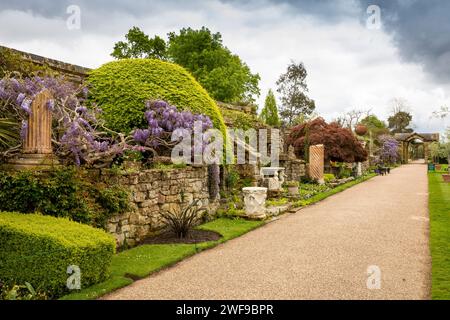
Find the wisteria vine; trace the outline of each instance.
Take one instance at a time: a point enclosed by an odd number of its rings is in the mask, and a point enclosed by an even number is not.
[[[85,164],[99,166],[111,161],[117,155],[122,153],[125,149],[129,148],[126,137],[122,134],[113,132],[105,127],[97,115],[102,111],[95,106],[88,108],[84,105],[88,94],[88,89],[84,86],[77,86],[61,77],[45,77],[35,76],[30,78],[20,79],[12,77],[6,77],[0,80],[0,115],[5,118],[14,119],[21,124],[21,135],[23,139],[27,131],[27,119],[31,112],[31,104],[38,94],[46,90],[50,92],[52,99],[48,101],[47,106],[52,113],[53,121],[52,140],[56,154],[61,158],[78,165]],[[2,157],[11,157],[21,150],[19,145],[2,152]]]

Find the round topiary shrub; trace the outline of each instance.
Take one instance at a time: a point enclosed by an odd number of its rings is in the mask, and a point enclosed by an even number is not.
[[[164,100],[174,105],[180,110],[188,110],[194,113],[208,115],[215,127],[225,133],[226,127],[220,110],[213,99],[209,96],[205,89],[198,83],[188,71],[178,65],[153,59],[124,59],[110,62],[90,72],[88,79],[91,89],[91,99],[103,109],[103,115],[108,127],[114,130],[128,133],[135,128],[141,128],[145,126],[145,120],[144,116],[146,100],[157,99]]]

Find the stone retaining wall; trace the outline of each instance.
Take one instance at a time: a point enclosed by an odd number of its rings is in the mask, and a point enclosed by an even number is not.
[[[218,201],[210,199],[208,184],[208,176],[207,167],[189,167],[177,169],[150,169],[118,176],[105,173],[101,173],[101,180],[110,184],[118,184],[130,190],[131,196],[132,210],[124,214],[116,216],[110,219],[107,224],[107,230],[115,236],[118,248],[126,243],[128,246],[132,246],[149,235],[157,233],[164,229],[164,225],[160,213],[163,210],[176,210],[180,208],[180,204],[186,204],[190,203],[195,199],[200,199],[203,207],[207,209],[210,215],[214,215],[218,207]],[[181,201],[184,196],[184,202]]]

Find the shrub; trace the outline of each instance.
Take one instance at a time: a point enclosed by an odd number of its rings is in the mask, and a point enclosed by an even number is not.
[[[184,208],[180,208],[179,210],[169,211],[162,211],[161,214],[162,217],[165,221],[169,229],[179,238],[186,238],[188,235],[190,230],[194,227],[201,217],[201,215],[205,210],[200,208],[199,200],[195,200]]]
[[[337,179],[336,178],[334,174],[324,174],[324,179],[325,183],[328,183],[333,181]]]
[[[0,210],[27,213],[39,212],[43,214],[58,217],[65,217],[75,221],[99,227],[103,227],[107,219],[116,214],[125,212],[128,208],[129,200],[129,194],[123,189],[117,186],[110,187],[90,181],[87,175],[80,171],[70,168],[66,168],[45,172],[25,171],[10,173],[0,171]]]
[[[287,181],[285,184],[286,187],[297,187],[299,186],[299,182],[297,181]]]
[[[341,127],[338,123],[334,122],[329,124],[322,118],[318,118],[294,127],[287,139],[287,143],[294,146],[296,155],[301,158],[308,159],[309,146],[313,145],[324,144],[325,156],[326,160],[351,163],[354,162],[362,162],[366,161],[368,156],[367,152],[363,147],[361,143],[353,134],[351,130]]]
[[[255,129],[262,128],[266,128],[267,126],[255,116],[241,111],[234,110],[222,109],[222,113],[228,126],[236,129],[240,129],[247,130],[252,128]]]
[[[104,119],[109,127],[118,131],[129,132],[135,128],[145,127],[145,100],[162,99],[176,106],[181,110],[188,110],[192,112],[207,115],[212,121],[215,128],[219,129],[225,134],[225,126],[221,112],[215,102],[189,72],[180,66],[170,63],[152,59],[125,59],[117,61],[110,62],[91,72],[88,78],[91,88],[91,100],[97,103],[102,107]]]
[[[79,266],[81,273],[81,288],[86,287],[105,280],[108,275],[108,271],[115,249],[115,243],[112,237],[102,230],[97,229],[61,218],[57,218],[35,214],[25,214],[0,212],[0,251],[2,255],[0,262],[0,280],[7,285],[11,285],[15,283],[30,283],[37,292],[44,292],[51,298],[55,298],[69,291],[66,286],[69,275],[66,271],[70,265]]]

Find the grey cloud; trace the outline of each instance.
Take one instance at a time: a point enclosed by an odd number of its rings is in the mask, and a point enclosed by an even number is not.
[[[450,21],[448,17],[450,10],[450,1],[446,0],[430,0],[426,1],[410,0],[385,0],[379,1],[361,0],[362,5],[375,4],[380,5],[382,22],[387,32],[392,33],[395,42],[400,51],[401,56],[407,61],[421,64],[425,70],[432,74],[439,81],[450,83]]]
[[[289,5],[292,9],[291,14],[309,15],[317,17],[324,23],[337,23],[346,19],[353,19],[365,24],[368,16],[366,10],[369,5],[378,5],[381,9],[381,17],[384,30],[392,35],[395,44],[404,61],[415,63],[420,65],[439,82],[450,83],[450,20],[448,16],[450,12],[450,1],[446,0],[251,0],[243,3],[238,0],[221,0],[221,1],[250,8],[268,3]]]

